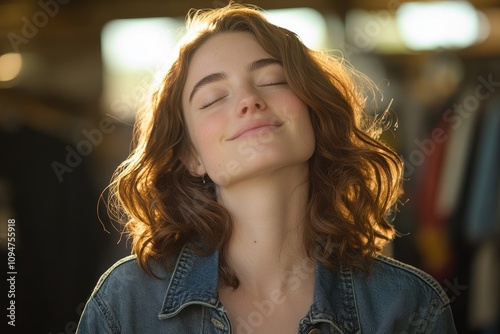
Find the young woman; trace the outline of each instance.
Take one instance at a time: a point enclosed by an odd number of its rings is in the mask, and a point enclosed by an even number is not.
[[[232,4],[224,8],[192,13],[188,23],[188,32],[176,59],[154,97],[153,108],[138,115],[136,127],[137,143],[135,150],[117,171],[113,185],[115,203],[132,239],[134,255],[119,261],[101,279],[87,304],[78,328],[78,333],[455,333],[449,301],[437,282],[419,270],[380,255],[383,244],[395,235],[388,218],[401,193],[402,165],[398,154],[377,139],[383,125],[365,111],[364,93],[345,64],[322,53],[307,49],[291,31],[269,24],[257,9]]]

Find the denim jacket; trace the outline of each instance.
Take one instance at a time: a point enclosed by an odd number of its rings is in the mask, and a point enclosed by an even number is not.
[[[283,302],[277,298],[254,302],[255,311],[250,313],[247,319],[238,318],[238,323],[231,324],[225,309],[218,298],[218,251],[202,258],[189,249],[185,247],[179,256],[174,270],[170,271],[159,265],[152,267],[158,278],[153,277],[142,270],[133,255],[119,261],[102,276],[85,307],[77,329],[78,334],[124,333],[145,334],[171,333],[175,334],[192,333],[233,333],[235,329],[244,334],[256,333],[264,318],[270,315],[276,304]],[[456,333],[448,298],[438,283],[428,275],[417,269],[384,256],[378,256],[374,261],[369,277],[355,269],[342,267],[338,270],[332,271],[318,264],[313,269],[315,276],[315,284],[313,302],[308,312],[299,324],[298,334],[355,333],[401,333]],[[298,272],[296,284],[300,284],[300,275]]]

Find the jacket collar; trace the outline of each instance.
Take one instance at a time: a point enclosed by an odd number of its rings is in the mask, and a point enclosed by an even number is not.
[[[180,312],[183,308],[191,304],[201,304],[213,307],[217,307],[218,303],[218,261],[219,255],[217,251],[205,257],[199,256],[191,249],[185,245],[179,256],[168,286],[160,315],[163,318],[169,318],[174,316]]]
[[[309,321],[313,324],[324,322],[328,323],[340,333],[360,333],[360,325],[358,317],[358,312],[355,299],[353,279],[353,273],[351,269],[342,267],[335,271],[330,270],[317,263],[316,270],[314,296],[313,303],[308,315]]]
[[[168,286],[160,314],[160,318],[171,318],[183,310],[187,305],[199,304],[215,308],[223,308],[218,299],[218,278],[219,252],[216,251],[207,256],[199,256],[188,247],[184,247],[179,256]],[[303,321],[304,325],[311,324],[328,323],[342,333],[357,333],[360,329],[354,291],[352,270],[342,267],[334,272],[317,263],[315,270],[315,284],[313,304]]]

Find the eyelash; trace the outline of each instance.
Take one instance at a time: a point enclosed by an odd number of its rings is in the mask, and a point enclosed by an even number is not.
[[[204,105],[199,108],[201,109],[205,109],[209,107],[213,104],[226,97],[224,96],[220,98],[219,98]]]
[[[280,85],[284,85],[288,83],[284,81],[279,81],[281,82],[275,82],[263,85],[264,86],[269,86]]]

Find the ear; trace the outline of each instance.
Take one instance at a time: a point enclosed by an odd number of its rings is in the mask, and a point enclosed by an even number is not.
[[[181,160],[186,167],[190,173],[192,175],[196,177],[200,177],[206,174],[207,173],[203,163],[199,155],[191,149],[188,153],[181,157]]]

